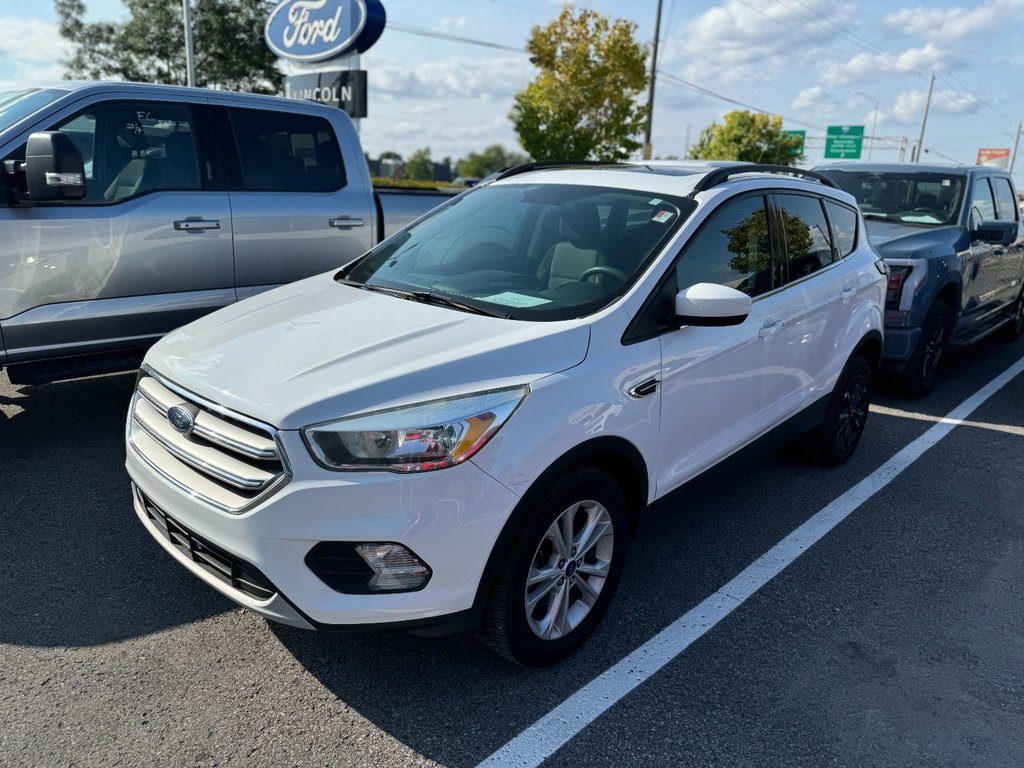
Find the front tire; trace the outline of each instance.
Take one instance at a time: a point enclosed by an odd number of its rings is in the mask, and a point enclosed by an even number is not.
[[[936,299],[929,311],[922,326],[922,333],[914,352],[901,376],[901,380],[905,393],[912,397],[923,397],[929,393],[934,385],[936,372],[946,347],[952,324],[952,311],[944,300]]]
[[[809,435],[805,444],[809,458],[816,463],[825,466],[838,466],[844,463],[851,457],[859,443],[865,427],[873,388],[874,374],[872,367],[863,357],[856,355],[849,360],[838,381],[827,406],[824,420],[820,426]]]
[[[537,498],[513,538],[500,564],[477,638],[494,652],[522,666],[539,667],[558,661],[583,644],[603,617],[620,579],[625,557],[629,522],[626,501],[621,487],[608,474],[585,464],[572,469],[549,485]]]

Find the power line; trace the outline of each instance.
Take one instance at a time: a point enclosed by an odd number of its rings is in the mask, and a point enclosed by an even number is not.
[[[813,36],[770,15],[743,0],[736,0],[736,2],[760,15],[776,24],[785,28],[807,39],[841,53],[846,56],[856,57],[860,55],[860,52],[855,53],[842,49],[828,42]]]
[[[782,0],[776,0],[781,5],[789,9],[828,32],[847,38],[851,42],[855,42],[865,48],[886,56],[902,64],[901,57],[887,51],[871,41],[838,24],[801,0],[791,0],[816,17],[828,23],[829,27],[825,27],[822,23],[801,13],[787,4]],[[924,73],[913,71],[919,75]]]
[[[763,109],[740,101],[687,81],[665,72],[658,71],[659,76],[665,78],[667,82],[696,92],[714,98],[757,112],[770,115],[778,115],[788,122],[819,130],[826,130],[820,126],[787,117],[776,111]]]
[[[438,39],[519,53],[526,53],[526,48],[510,46],[495,42],[471,38],[412,25],[389,21],[387,25],[388,29],[419,36]]]

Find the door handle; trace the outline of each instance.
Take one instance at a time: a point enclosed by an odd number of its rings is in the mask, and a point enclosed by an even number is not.
[[[776,321],[767,322],[758,332],[759,337],[763,339],[770,339],[776,335],[784,326],[784,320],[774,320]]]
[[[842,290],[840,294],[840,298],[843,303],[848,303],[855,293],[855,289],[852,287],[847,287]]]
[[[329,226],[333,228],[344,229],[348,229],[365,226],[363,218],[344,215],[329,219]]]
[[[211,220],[187,218],[183,220],[178,220],[173,222],[173,229],[180,231],[195,231],[217,229],[221,229],[221,222],[218,220]]]
[[[650,378],[634,386],[628,390],[628,395],[635,399],[640,399],[656,392],[659,382],[658,378]]]

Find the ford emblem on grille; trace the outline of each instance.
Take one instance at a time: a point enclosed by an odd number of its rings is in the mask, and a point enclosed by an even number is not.
[[[185,405],[175,405],[168,409],[167,414],[168,421],[173,428],[183,435],[188,436],[193,430],[195,426],[195,416]]]

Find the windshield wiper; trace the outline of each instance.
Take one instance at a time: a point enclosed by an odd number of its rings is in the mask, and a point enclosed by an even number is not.
[[[513,319],[510,314],[493,312],[458,300],[444,295],[434,293],[428,290],[409,290],[370,284],[355,283],[344,279],[340,281],[361,289],[373,291],[413,301],[440,306],[445,306],[465,312],[504,319]]]

